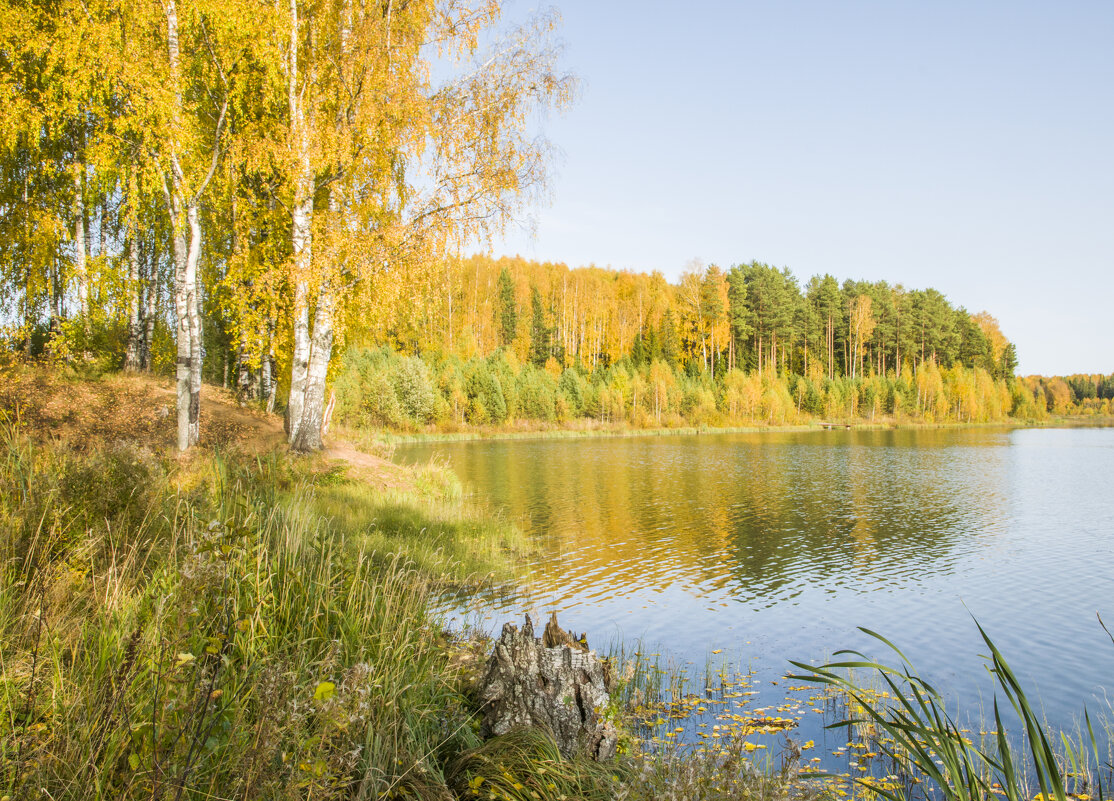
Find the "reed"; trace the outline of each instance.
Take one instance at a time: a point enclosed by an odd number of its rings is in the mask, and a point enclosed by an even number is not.
[[[1090,799],[1104,800],[1110,788],[1110,765],[1099,747],[1089,713],[1084,709],[1085,734],[1050,733],[1011,668],[982,626],[977,627],[989,651],[987,668],[997,685],[992,706],[994,731],[987,742],[975,743],[948,712],[938,690],[915,670],[905,655],[890,641],[871,630],[861,629],[896,654],[897,666],[873,660],[856,651],[840,651],[835,656],[844,657],[817,667],[798,662],[791,663],[803,673],[789,677],[818,683],[848,698],[849,715],[835,727],[854,727],[873,732],[874,746],[890,759],[899,781],[890,783],[861,778],[858,783],[869,791],[895,801],[916,797],[937,797],[952,801],[979,801],[1000,796],[1010,801]],[[869,675],[881,682],[886,692],[880,693],[870,687]]]

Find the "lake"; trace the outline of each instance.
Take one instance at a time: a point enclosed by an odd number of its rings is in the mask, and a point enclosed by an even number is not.
[[[856,627],[872,628],[901,646],[921,674],[938,685],[961,715],[989,709],[991,683],[979,655],[986,652],[973,620],[983,625],[1055,726],[1073,727],[1084,707],[1108,712],[1114,648],[1095,616],[1114,622],[1114,428],[960,429],[933,430],[822,431],[439,443],[402,446],[395,457],[407,462],[446,461],[471,491],[524,527],[538,545],[521,592],[482,599],[476,613],[492,630],[530,610],[538,620],[557,610],[563,627],[586,632],[593,647],[623,640],[698,673],[717,650],[738,668],[752,669],[764,703],[777,703],[789,659],[818,663],[843,647],[888,656]],[[819,723],[808,723],[799,736],[818,736]]]

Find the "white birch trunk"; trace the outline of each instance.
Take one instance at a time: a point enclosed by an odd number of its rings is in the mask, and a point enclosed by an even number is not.
[[[305,386],[303,416],[292,444],[294,450],[305,452],[320,450],[323,446],[322,435],[326,382],[333,342],[333,329],[335,310],[335,297],[329,286],[323,286],[318,298],[313,323],[313,333]]]
[[[336,305],[336,295],[330,283],[326,278],[322,283],[319,291],[314,315],[310,353],[306,377],[302,418],[296,435],[290,440],[294,450],[305,452],[320,450],[323,446],[322,437],[324,429],[325,395],[328,369],[332,351]],[[334,218],[339,212],[339,199],[335,189],[329,192],[329,212]]]
[[[275,390],[272,367],[273,356],[269,351],[263,355],[261,369],[261,390],[264,396],[266,412],[273,413],[275,394]]]
[[[290,392],[287,407],[286,424],[289,443],[294,443],[303,417],[307,373],[310,359],[310,343],[307,275],[310,267],[311,255],[310,227],[312,210],[308,212],[296,206],[293,215],[294,268],[296,272],[294,287],[293,328],[293,345]]]
[[[199,432],[201,373],[201,342],[198,300],[197,272],[201,243],[201,234],[199,210],[196,204],[188,205],[183,214],[180,196],[176,188],[171,203],[174,232],[173,241],[175,266],[174,297],[177,349],[176,382],[178,429],[178,449],[183,451],[199,443]]]
[[[84,192],[84,165],[79,163],[74,166],[74,213],[75,273],[78,285],[79,313],[87,332],[89,324],[89,295],[88,250],[86,232]]]
[[[251,367],[245,347],[241,344],[237,349],[237,354],[234,369],[234,380],[238,402],[242,405],[255,402],[266,395],[269,379],[269,366],[266,353],[261,358],[261,365],[258,373]]]
[[[129,242],[128,267],[128,337],[124,365],[124,369],[129,372],[134,372],[140,370],[141,331],[140,298],[140,260],[139,255],[138,232],[133,224]]]
[[[197,204],[193,203],[188,207],[187,216],[190,232],[190,239],[185,280],[186,284],[187,308],[190,347],[189,392],[189,446],[199,444],[200,400],[202,353],[201,330],[199,308],[198,271],[201,243],[200,213]]]
[[[173,292],[176,317],[177,358],[176,371],[178,450],[183,452],[199,441],[200,374],[201,360],[200,325],[197,295],[197,270],[201,244],[200,216],[198,207],[200,191],[188,200],[187,182],[179,161],[177,142],[172,140],[170,151],[170,182],[165,188],[172,223],[175,271]],[[167,20],[169,69],[175,92],[175,120],[181,108],[179,35],[175,0],[166,0],[165,11]]]
[[[177,316],[178,392],[179,451],[199,442],[200,395],[202,355],[198,271],[202,242],[200,207],[202,197],[219,164],[221,152],[220,142],[228,104],[227,96],[214,129],[214,141],[208,173],[192,187],[182,165],[180,147],[177,137],[182,109],[178,21],[175,0],[164,0],[164,9],[167,21],[170,81],[174,91],[173,124],[167,145],[168,177],[164,172],[163,185],[172,223],[175,267],[174,301]]]
[[[286,427],[289,443],[297,442],[304,415],[306,383],[309,366],[311,344],[309,330],[309,278],[312,265],[312,241],[314,178],[310,156],[307,125],[304,109],[298,94],[298,68],[299,28],[297,0],[290,0],[291,19],[288,86],[288,99],[292,140],[297,148],[297,175],[292,216],[292,247],[294,279],[293,344],[290,393],[287,406]]]
[[[186,451],[190,444],[190,364],[192,352],[189,318],[189,297],[186,285],[189,258],[185,212],[182,201],[183,177],[177,166],[177,148],[172,144],[170,157],[172,164],[170,183],[164,186],[171,218],[174,266],[173,301],[175,312],[176,344],[176,383],[177,445],[180,452]],[[180,72],[178,23],[175,0],[167,0],[164,7],[167,20],[169,69],[175,92],[175,123],[182,104],[179,82]]]
[[[188,249],[185,232],[180,223],[180,215],[175,214],[174,218],[175,228],[173,237],[174,259],[175,265],[173,295],[176,329],[176,398],[177,420],[177,445],[180,452],[187,450],[190,444],[190,362],[192,353],[189,320],[189,303],[186,288],[186,280]]]
[[[147,253],[145,312],[140,359],[141,366],[143,370],[149,371],[151,367],[151,351],[158,308],[159,280],[157,261],[153,253]]]

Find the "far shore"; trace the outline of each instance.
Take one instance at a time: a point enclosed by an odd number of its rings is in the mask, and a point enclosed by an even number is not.
[[[754,433],[784,433],[820,431],[829,429],[863,431],[898,430],[924,430],[982,428],[1014,429],[1019,428],[1094,427],[1114,426],[1114,416],[1070,415],[1035,419],[1006,420],[983,422],[932,422],[890,419],[844,421],[838,420],[822,421],[816,420],[801,424],[776,424],[737,426],[715,426],[711,425],[641,428],[600,424],[574,428],[555,425],[531,427],[525,423],[518,426],[439,432],[361,431],[349,428],[345,433],[348,439],[355,440],[370,436],[381,442],[398,445],[445,442],[556,439],[652,437],[684,435]]]

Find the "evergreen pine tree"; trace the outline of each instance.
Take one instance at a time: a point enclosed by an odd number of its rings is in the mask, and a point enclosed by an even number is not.
[[[498,278],[497,297],[497,311],[501,345],[507,346],[512,343],[516,335],[517,317],[517,306],[514,281],[507,267],[503,267]]]
[[[671,309],[667,309],[661,318],[659,338],[662,359],[671,367],[676,367],[679,362],[681,353],[681,344],[679,336]]]
[[[530,361],[536,366],[543,367],[550,356],[552,351],[551,344],[552,333],[547,324],[545,313],[540,294],[537,287],[531,287],[531,296],[532,315]]]

